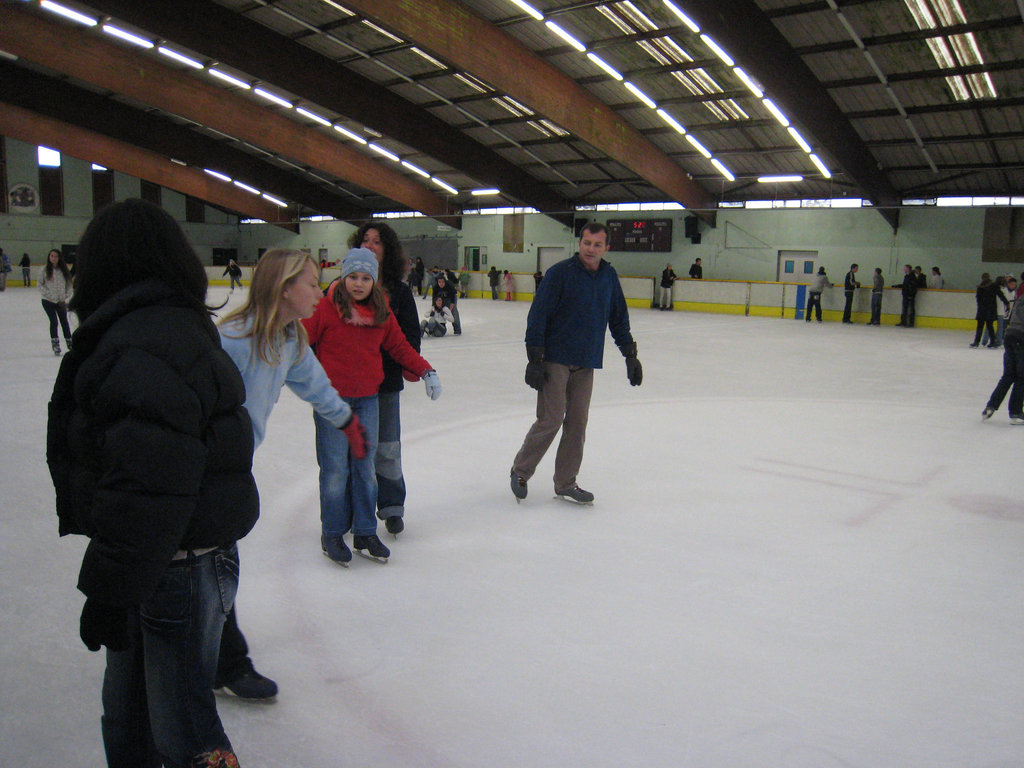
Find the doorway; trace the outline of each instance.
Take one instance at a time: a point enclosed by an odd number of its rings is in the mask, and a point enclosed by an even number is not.
[[[776,281],[787,283],[808,283],[817,271],[818,257],[818,251],[808,251],[780,250],[778,254],[777,273]]]
[[[566,248],[563,246],[539,246],[537,250],[538,265],[538,269],[542,274],[546,273],[547,269],[551,266],[566,258]]]

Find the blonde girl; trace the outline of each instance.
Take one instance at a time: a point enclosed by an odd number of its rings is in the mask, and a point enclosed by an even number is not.
[[[269,416],[285,384],[297,395],[311,404],[318,415],[336,431],[341,430],[354,455],[365,455],[365,442],[359,420],[334,389],[320,364],[310,349],[301,319],[309,317],[322,297],[317,263],[307,253],[286,249],[272,249],[264,254],[256,266],[245,303],[225,317],[220,324],[221,344],[237,367],[245,384],[246,398],[244,404],[252,422],[255,448],[263,441]],[[233,610],[228,615],[222,637],[215,686],[245,699],[266,700],[277,695],[277,683],[257,673],[248,654],[248,647]]]
[[[385,563],[390,554],[377,535],[375,458],[378,430],[378,390],[384,378],[382,349],[410,375],[424,381],[428,396],[436,400],[442,392],[436,372],[408,343],[378,283],[378,261],[374,252],[366,248],[352,248],[346,256],[341,271],[341,279],[333,283],[311,318],[303,321],[311,343],[332,384],[365,426],[368,437],[366,456],[361,458],[350,454],[348,446],[319,414],[314,415],[317,437],[317,457],[320,468],[322,550],[333,561],[346,565],[351,559],[351,552],[342,537],[351,530],[353,534],[353,546],[360,554]]]

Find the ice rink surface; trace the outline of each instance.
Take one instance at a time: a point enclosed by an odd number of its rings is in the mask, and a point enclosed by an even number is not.
[[[643,387],[631,388],[610,337],[595,385],[581,485],[597,494],[594,507],[577,507],[552,498],[553,449],[542,463],[519,506],[508,488],[509,466],[533,417],[535,397],[523,382],[526,304],[475,299],[460,302],[464,334],[424,340],[424,356],[437,368],[445,393],[433,403],[417,382],[402,395],[403,451],[408,488],[407,531],[396,540],[379,529],[393,556],[385,566],[359,558],[343,570],[320,554],[317,473],[310,408],[285,390],[253,464],[262,499],[262,519],[240,545],[242,568],[237,611],[258,669],[281,685],[277,703],[256,705],[220,697],[220,712],[244,768],[400,766],[404,768],[992,768],[1024,765],[1024,487],[1021,466],[1024,427],[1010,426],[1005,407],[987,424],[979,416],[1001,370],[1002,352],[968,348],[969,333],[631,309],[631,319],[645,373]],[[99,720],[103,656],[87,652],[77,636],[82,597],[75,588],[84,539],[59,538],[44,453],[46,405],[57,369],[36,289],[10,288],[0,296],[2,437],[0,575],[0,765],[102,766]]]

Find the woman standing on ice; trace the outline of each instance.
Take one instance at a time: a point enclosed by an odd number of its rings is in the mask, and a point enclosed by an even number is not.
[[[77,584],[86,597],[79,630],[84,643],[92,652],[107,646],[102,725],[104,745],[109,766],[235,767],[239,764],[218,716],[213,686],[222,626],[235,597],[238,569],[236,541],[248,533],[258,517],[259,502],[251,471],[254,430],[243,406],[245,391],[239,372],[222,348],[206,302],[207,274],[177,223],[163,209],[142,200],[128,200],[106,207],[88,225],[78,249],[76,291],[70,305],[80,319],[72,350],[62,361],[49,407],[47,459],[55,488],[60,534],[80,534],[89,537]]]
[[[322,296],[319,283],[319,269],[312,256],[297,250],[272,249],[261,257],[254,271],[245,303],[225,317],[220,324],[221,344],[241,373],[246,392],[245,407],[252,421],[255,449],[262,443],[270,414],[285,385],[314,408],[325,420],[343,432],[355,457],[365,456],[365,443],[361,424],[350,408],[338,395],[308,345],[306,334],[300,320],[311,316]],[[277,684],[256,671],[248,653],[248,645],[237,624],[236,612],[233,607],[227,616],[221,640],[215,687],[226,690],[243,699],[268,700],[277,695]]]
[[[383,520],[387,531],[395,536],[404,530],[406,490],[401,453],[400,395],[404,388],[403,368],[387,352],[382,352],[384,377],[378,389],[378,440],[374,464],[377,483],[377,517]],[[350,247],[366,248],[375,254],[379,269],[379,283],[402,332],[409,344],[416,352],[420,351],[420,327],[415,299],[410,288],[402,279],[406,265],[398,235],[384,221],[374,220],[359,227],[349,240]]]
[[[48,254],[46,265],[42,269],[37,284],[42,297],[42,306],[48,318],[52,349],[53,353],[59,356],[61,351],[57,328],[58,320],[68,349],[71,349],[71,334],[67,311],[72,292],[72,279],[67,265],[61,252],[53,248]]]
[[[378,265],[375,253],[365,248],[352,248],[346,256],[341,271],[341,278],[332,284],[311,317],[302,321],[316,354],[337,392],[343,397],[366,428],[367,438],[366,458],[355,457],[330,423],[318,414],[314,414],[317,456],[320,472],[322,550],[333,561],[346,566],[352,554],[342,537],[351,530],[353,534],[353,548],[370,558],[385,562],[391,553],[376,534],[377,483],[374,463],[378,438],[378,391],[384,377],[382,351],[386,351],[409,375],[424,381],[428,396],[436,400],[441,394],[440,382],[432,366],[413,349],[405,338],[377,281]]]

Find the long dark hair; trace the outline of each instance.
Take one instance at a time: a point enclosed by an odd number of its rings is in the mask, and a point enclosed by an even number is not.
[[[75,292],[68,306],[83,320],[117,292],[131,285],[151,279],[165,284],[203,313],[210,311],[205,302],[208,283],[206,273],[198,257],[177,222],[160,207],[140,199],[129,199],[108,206],[99,212],[88,225],[77,250]]]
[[[396,285],[404,279],[405,266],[401,244],[397,235],[391,227],[383,221],[371,220],[360,226],[351,236],[348,243],[350,248],[361,247],[367,231],[374,229],[378,232],[384,248],[380,266],[379,282],[388,293],[392,293]]]
[[[66,282],[70,283],[71,279],[70,272],[63,253],[57,249],[52,249],[48,252],[45,267],[45,280],[48,281],[52,279],[55,267],[48,257],[55,252],[58,256],[58,261],[56,267],[62,274]]]

